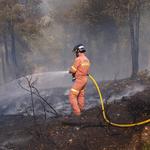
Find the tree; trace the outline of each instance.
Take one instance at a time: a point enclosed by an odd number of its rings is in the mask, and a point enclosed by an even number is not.
[[[1,40],[4,46],[4,51],[3,56],[4,54],[5,69],[9,70],[10,73],[14,75],[15,79],[16,78],[20,75],[19,67],[21,67],[17,64],[19,63],[17,58],[18,56],[17,48],[19,43],[22,47],[22,49],[25,48],[29,49],[28,45],[25,39],[30,36],[31,38],[34,33],[35,36],[38,32],[38,26],[37,21],[40,17],[40,14],[38,5],[40,4],[41,0],[21,0],[23,1],[17,0],[0,0],[0,26]]]
[[[139,30],[140,22],[141,4],[142,6],[141,0],[125,0],[127,1],[119,0],[114,0],[109,4],[108,5],[110,10],[107,12],[111,12],[111,16],[112,14],[114,18],[115,19],[120,23],[126,23],[127,21],[130,31],[130,35],[131,47],[132,65],[132,73],[131,77],[135,78],[139,70]]]
[[[108,0],[104,2],[103,3],[103,9],[100,13],[100,14],[107,15],[114,18],[115,19],[117,23],[121,25],[122,23],[127,24],[128,24],[130,31],[131,50],[132,62],[132,73],[131,77],[135,78],[139,70],[139,41],[140,37],[139,33],[140,27],[140,18],[142,9],[147,5],[150,4],[150,2],[147,0],[141,1],[143,0]],[[94,0],[93,4],[94,3],[98,3],[98,0]]]
[[[142,10],[146,7],[149,7],[150,3],[150,1],[148,0],[85,0],[84,3],[85,5],[80,8],[80,11],[83,13],[80,13],[80,19],[88,22],[91,32],[93,32],[94,28],[93,26],[96,24],[101,24],[103,20],[109,16],[110,17],[114,19],[119,26],[122,26],[122,24],[128,25],[130,33],[131,48],[132,64],[132,73],[131,77],[135,78],[139,70],[139,41],[140,37],[139,33],[140,29],[140,18]]]
[[[0,13],[0,18],[2,33],[4,46],[5,48],[5,55],[6,65],[9,66],[12,64],[12,70],[14,71],[14,75],[17,76],[17,65],[16,50],[16,45],[15,32],[15,28],[16,24],[20,21],[20,16],[22,15],[23,11],[22,6],[16,1],[18,0],[6,0],[8,1],[1,0],[0,3],[1,10]],[[9,63],[9,52],[8,48],[10,45],[11,50],[10,51],[10,56],[11,63]],[[10,44],[8,45],[9,42]],[[10,39],[10,42],[9,41]],[[10,70],[10,67],[9,68]]]

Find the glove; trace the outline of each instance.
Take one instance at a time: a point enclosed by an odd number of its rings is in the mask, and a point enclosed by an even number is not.
[[[74,83],[75,79],[76,81],[75,74],[72,74],[72,80]]]
[[[72,77],[72,78],[73,83],[76,79],[75,77]]]

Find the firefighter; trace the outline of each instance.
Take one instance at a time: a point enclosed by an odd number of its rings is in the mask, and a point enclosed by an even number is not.
[[[85,54],[86,50],[83,44],[78,44],[80,45],[75,46],[73,50],[74,54],[75,52],[76,57],[73,64],[68,72],[72,74],[74,82],[72,88],[70,90],[69,96],[69,100],[73,110],[73,112],[76,116],[80,116],[82,111],[83,111],[85,103],[85,96],[84,98],[85,92],[85,88],[87,84],[88,78],[88,76],[90,65],[89,59],[87,58]]]

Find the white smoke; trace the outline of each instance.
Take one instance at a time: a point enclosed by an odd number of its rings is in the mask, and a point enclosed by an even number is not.
[[[30,93],[29,93],[20,87],[19,82],[20,82],[23,87],[27,89],[29,89],[26,79],[23,76],[22,78],[15,80],[2,86],[0,86],[0,110],[8,110],[4,113],[7,114],[14,114],[18,113],[17,110],[21,108],[19,106],[28,104],[30,100]],[[37,80],[35,84],[35,87],[41,92],[39,93],[45,96],[51,96],[52,93],[53,95],[53,90],[51,89],[58,88],[66,88],[66,89],[71,86],[71,78],[67,71],[60,71],[56,72],[50,72],[33,74],[32,77],[32,81],[33,81]],[[25,76],[28,77],[30,79],[31,76],[29,75],[30,76]],[[53,102],[53,99],[52,100]]]
[[[113,102],[115,100],[120,100],[124,97],[129,97],[135,95],[136,93],[144,91],[145,88],[146,87],[140,84],[132,84],[134,85],[130,85],[125,88],[127,89],[124,89],[121,93],[117,94],[111,96],[108,100],[109,103]]]

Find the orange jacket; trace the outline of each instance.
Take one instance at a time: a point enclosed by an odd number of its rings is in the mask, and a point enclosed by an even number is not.
[[[75,78],[78,79],[78,78],[87,76],[88,72],[89,74],[90,63],[89,59],[86,57],[84,53],[79,53],[79,55],[75,60],[73,64],[70,69],[70,73],[75,74]]]

